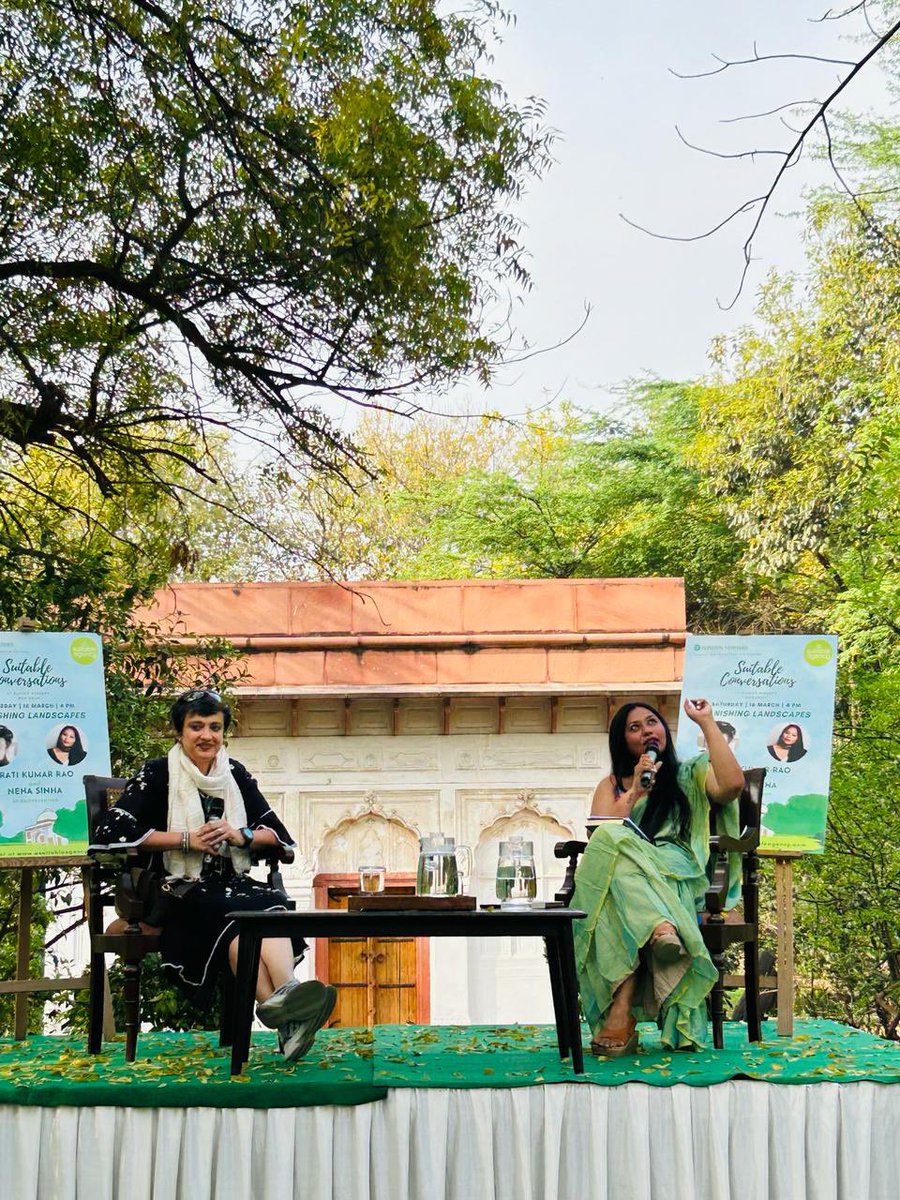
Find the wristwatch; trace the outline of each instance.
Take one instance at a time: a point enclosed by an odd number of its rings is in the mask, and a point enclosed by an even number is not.
[[[252,843],[254,836],[254,832],[252,828],[248,827],[242,827],[239,831],[244,840],[242,848],[248,848]]]

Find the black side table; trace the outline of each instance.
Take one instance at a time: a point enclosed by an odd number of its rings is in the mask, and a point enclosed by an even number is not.
[[[578,1009],[572,921],[585,918],[585,912],[566,908],[476,911],[374,911],[354,912],[319,910],[300,912],[233,912],[228,917],[237,923],[240,937],[235,985],[234,1022],[231,1067],[231,1075],[240,1074],[249,1057],[252,1018],[262,939],[298,936],[306,938],[363,937],[543,937],[546,947],[560,1058],[571,1056],[574,1073],[581,1074],[584,1070]]]

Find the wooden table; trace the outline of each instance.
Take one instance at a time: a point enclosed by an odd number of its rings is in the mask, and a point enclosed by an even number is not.
[[[240,937],[236,972],[231,1074],[240,1074],[249,1057],[252,1018],[262,939],[298,936],[308,938],[361,937],[543,937],[546,947],[560,1058],[571,1056],[574,1073],[581,1074],[584,1070],[578,1009],[572,921],[585,918],[585,912],[564,907],[532,910],[456,911],[382,911],[350,912],[323,910],[299,912],[233,912],[228,917],[237,923]]]

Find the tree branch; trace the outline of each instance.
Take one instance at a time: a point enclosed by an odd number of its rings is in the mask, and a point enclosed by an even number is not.
[[[755,41],[753,57],[742,60],[726,60],[715,54],[711,56],[722,65],[708,71],[693,73],[681,73],[672,68],[668,68],[669,72],[677,78],[687,80],[706,78],[720,74],[732,67],[746,65],[754,65],[762,62],[783,60],[810,61],[828,64],[846,66],[853,66],[855,61],[837,59],[820,56],[789,53],[758,55]]]
[[[782,160],[768,188],[763,194],[745,202],[717,224],[696,235],[682,236],[661,234],[631,220],[620,213],[620,217],[629,225],[662,240],[689,242],[702,240],[715,234],[740,215],[755,210],[750,230],[743,244],[743,265],[736,290],[730,301],[719,306],[726,311],[733,307],[743,290],[752,260],[752,246],[777,189],[786,173],[799,159],[807,138],[820,122],[828,135],[826,115],[830,107],[868,63],[875,57],[900,30],[900,20],[897,20],[857,62],[819,58],[815,56],[795,55],[758,56],[754,47],[754,58],[726,63],[718,70],[697,75],[681,75],[673,71],[680,78],[696,78],[711,74],[718,74],[729,66],[750,64],[776,58],[795,58],[826,62],[836,62],[853,67],[818,107],[810,119],[798,130],[792,145],[780,153]],[[743,157],[743,155],[724,156],[720,157]]]

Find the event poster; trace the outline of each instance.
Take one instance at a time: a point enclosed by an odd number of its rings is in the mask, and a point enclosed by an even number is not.
[[[83,780],[85,774],[110,775],[110,756],[101,639],[96,634],[84,633],[0,633],[0,859],[33,856],[83,855],[87,845],[87,819]]]
[[[715,717],[743,768],[766,766],[767,774],[764,788],[761,849],[773,853],[778,851],[820,853],[824,850],[830,774],[837,645],[835,636],[792,635],[770,636],[688,636],[685,651],[682,697],[705,698],[712,704]],[[680,759],[690,758],[706,747],[698,727],[684,717],[680,718],[676,748]]]

